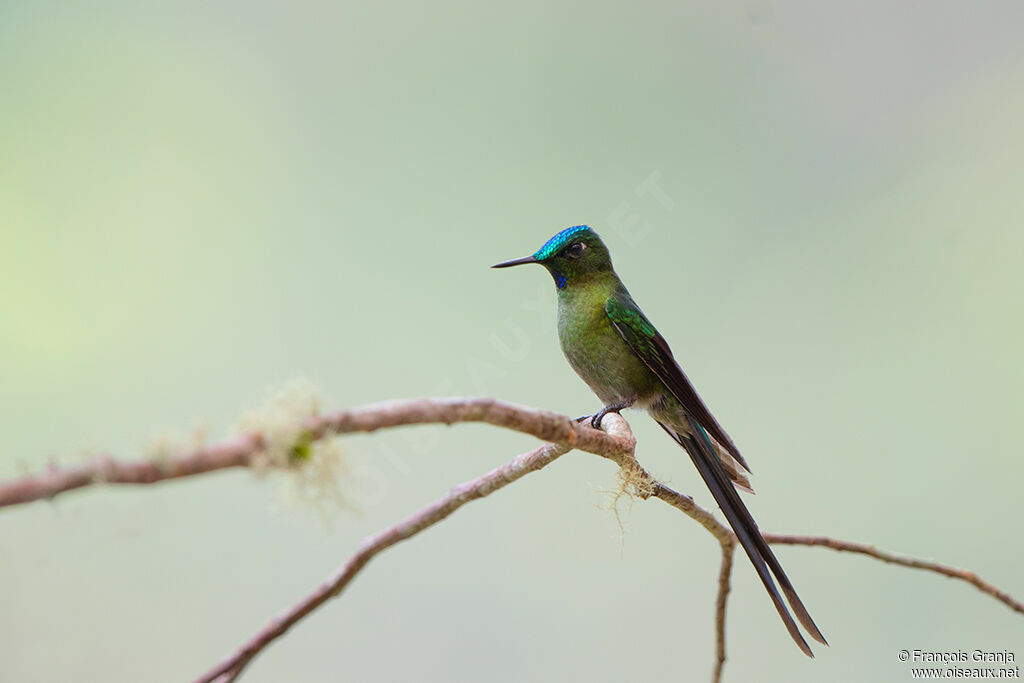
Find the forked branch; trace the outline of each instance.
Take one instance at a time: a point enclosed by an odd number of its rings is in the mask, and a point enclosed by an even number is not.
[[[321,605],[340,594],[362,568],[378,553],[436,524],[467,503],[485,497],[533,471],[539,470],[570,450],[578,449],[610,459],[620,467],[626,491],[641,498],[658,498],[701,524],[720,543],[721,555],[715,615],[716,655],[711,681],[720,682],[725,661],[725,618],[736,540],[731,530],[690,498],[653,479],[634,458],[635,440],[624,418],[610,413],[603,421],[604,432],[557,414],[485,398],[395,400],[308,418],[293,428],[291,449],[329,437],[412,424],[482,422],[526,433],[547,442],[487,473],[452,489],[447,495],[378,534],[365,539],[354,555],[319,587],[280,614],[224,660],[196,679],[196,683],[227,683],[235,680],[260,652]],[[121,462],[107,456],[78,467],[52,467],[41,473],[0,483],[0,507],[54,497],[65,492],[97,484],[149,484],[231,468],[252,466],[272,439],[257,430],[218,444],[196,448],[170,458]],[[826,537],[764,534],[770,544],[817,546],[862,554],[884,562],[934,572],[966,582],[1024,615],[1024,604],[972,572],[930,561],[900,556],[863,544]]]

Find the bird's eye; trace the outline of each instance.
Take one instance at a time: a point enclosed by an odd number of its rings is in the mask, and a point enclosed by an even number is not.
[[[565,252],[565,256],[571,259],[579,257],[584,251],[586,247],[584,243],[580,242],[576,242],[571,245],[567,248]]]

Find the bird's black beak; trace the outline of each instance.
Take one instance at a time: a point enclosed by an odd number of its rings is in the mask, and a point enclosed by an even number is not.
[[[493,265],[492,268],[503,268],[532,263],[540,263],[533,255],[529,256],[504,262]]]

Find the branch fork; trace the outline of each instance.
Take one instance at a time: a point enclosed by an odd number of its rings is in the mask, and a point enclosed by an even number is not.
[[[528,434],[546,442],[479,477],[456,486],[446,495],[377,534],[366,538],[347,562],[308,595],[280,613],[240,647],[196,679],[194,683],[229,683],[236,680],[259,653],[329,599],[339,596],[366,564],[380,552],[435,525],[468,503],[487,496],[529,474],[545,467],[574,448],[609,459],[619,466],[626,491],[643,499],[657,498],[699,523],[719,542],[721,553],[714,623],[716,646],[712,683],[720,682],[725,661],[725,616],[736,544],[734,533],[692,499],[655,480],[635,459],[636,441],[626,420],[614,412],[604,416],[601,431],[558,414],[489,398],[419,399],[386,402],[310,417],[296,425],[294,448],[308,449],[310,443],[338,435],[418,424],[453,424],[463,422],[482,422]],[[0,507],[50,499],[76,489],[97,485],[141,485],[213,472],[229,468],[253,466],[269,441],[257,430],[217,444],[202,447],[162,460],[121,461],[106,456],[76,467],[50,467],[40,473],[0,482]],[[864,544],[817,536],[763,534],[767,543],[821,547],[868,556],[886,563],[928,571],[969,583],[1022,615],[1024,605],[1004,591],[978,577],[975,573],[930,561],[901,556]]]

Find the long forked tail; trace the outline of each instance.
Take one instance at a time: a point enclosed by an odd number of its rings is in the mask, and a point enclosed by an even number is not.
[[[688,416],[692,435],[682,435],[663,423],[657,423],[687,451],[717,503],[722,510],[765,587],[791,637],[806,655],[813,657],[812,651],[802,636],[773,579],[773,574],[797,618],[814,640],[828,644],[803,605],[789,580],[723,468],[705,431],[694,419]]]

